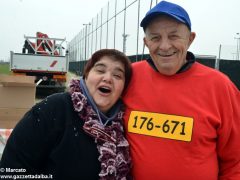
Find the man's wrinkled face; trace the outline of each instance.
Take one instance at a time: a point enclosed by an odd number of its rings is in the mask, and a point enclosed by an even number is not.
[[[145,32],[144,43],[148,47],[150,55],[155,65],[159,72],[165,75],[172,75],[176,73],[182,66],[186,61],[186,55],[188,49],[195,37],[195,33],[189,31],[189,30],[185,24],[179,22],[174,19],[167,16],[160,16],[154,19],[147,27]]]

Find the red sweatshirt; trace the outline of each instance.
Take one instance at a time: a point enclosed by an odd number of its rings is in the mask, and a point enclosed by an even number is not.
[[[195,62],[190,69],[184,72],[170,76],[163,75],[153,70],[146,61],[141,61],[133,64],[133,76],[126,95],[125,94],[124,101],[127,107],[125,118],[125,124],[127,132],[127,137],[130,143],[131,153],[133,160],[133,173],[135,180],[216,180],[240,180],[240,95],[239,91],[225,75],[215,70]]]

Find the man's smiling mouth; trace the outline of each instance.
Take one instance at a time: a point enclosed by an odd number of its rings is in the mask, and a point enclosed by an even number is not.
[[[165,57],[169,57],[177,53],[175,52],[171,53],[166,53],[168,54],[162,53],[158,53],[159,56]]]

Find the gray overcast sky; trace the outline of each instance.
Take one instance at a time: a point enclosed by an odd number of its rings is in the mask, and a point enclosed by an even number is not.
[[[10,55],[10,51],[21,52],[24,40],[24,35],[31,36],[35,36],[36,32],[39,31],[47,34],[51,37],[61,38],[65,38],[69,41],[83,28],[82,24],[88,22],[99,13],[101,8],[107,4],[108,0],[0,0],[0,60],[8,60]],[[197,54],[210,55],[218,55],[219,44],[223,45],[223,54],[225,49],[234,57],[237,41],[234,37],[237,37],[236,33],[240,32],[240,0],[203,0],[199,1],[193,0],[168,0],[177,3],[183,6],[189,13],[192,23],[192,30],[196,32],[197,36],[190,49],[192,51]],[[147,1],[146,6],[149,6],[149,1]],[[140,1],[144,4],[144,0]]]

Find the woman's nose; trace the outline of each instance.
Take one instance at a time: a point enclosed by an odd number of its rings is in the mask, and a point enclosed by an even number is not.
[[[111,73],[105,73],[103,77],[103,81],[109,83],[113,82],[112,81],[112,77]]]

